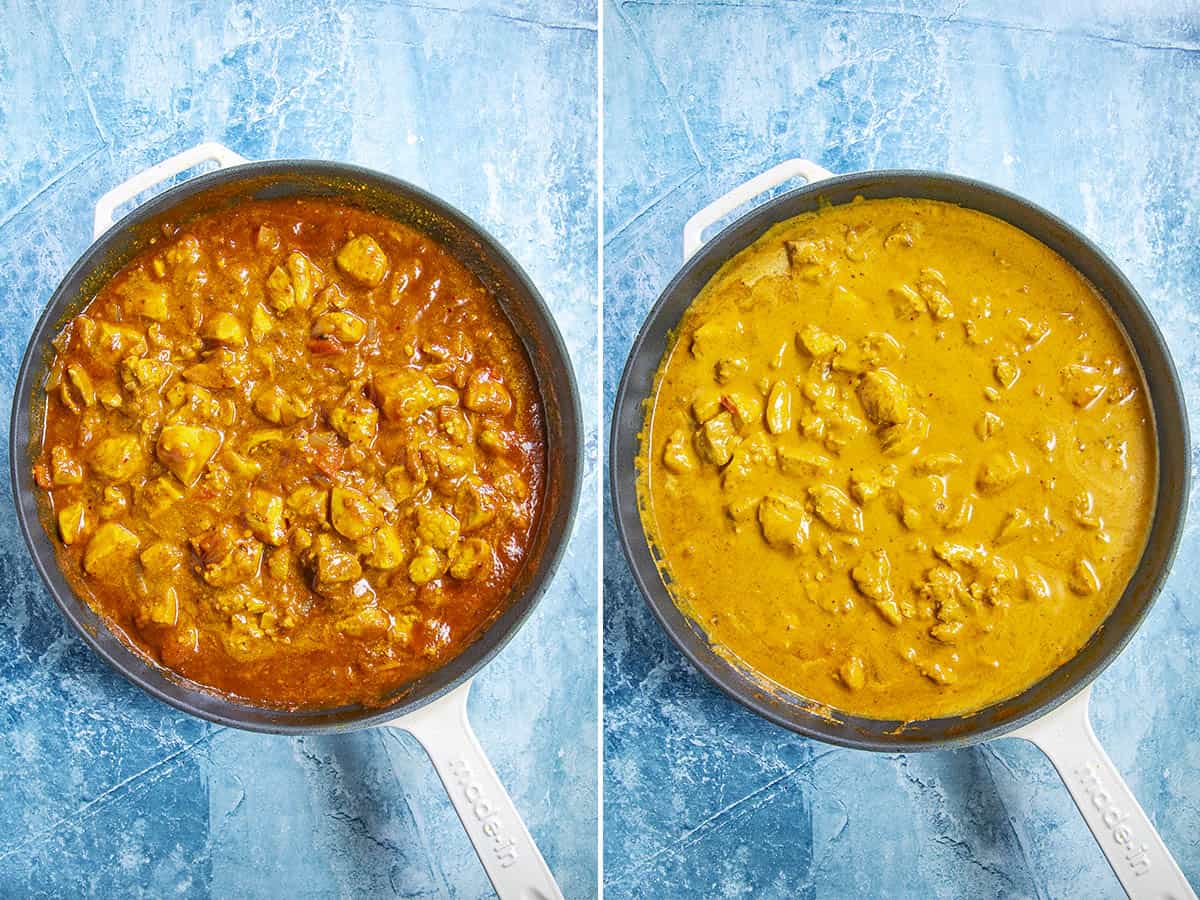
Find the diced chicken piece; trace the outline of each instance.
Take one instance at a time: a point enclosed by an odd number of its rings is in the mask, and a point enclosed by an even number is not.
[[[367,565],[380,570],[392,570],[398,568],[404,561],[406,553],[402,539],[397,529],[393,525],[385,524],[378,529],[374,534],[370,553],[366,556],[365,561]]]
[[[930,433],[930,421],[924,414],[911,409],[906,420],[881,428],[879,432],[880,448],[887,456],[898,457],[915,452]]]
[[[351,391],[329,415],[330,425],[349,443],[369,448],[377,437],[379,413],[374,404],[360,393]]]
[[[857,389],[858,396],[868,419],[878,425],[891,425],[903,422],[909,417],[908,391],[896,376],[886,369],[877,369],[864,375]]]
[[[865,668],[862,659],[856,656],[851,656],[839,667],[838,674],[840,679],[846,687],[853,691],[861,690],[865,685],[866,679]]]
[[[170,292],[167,283],[152,281],[145,272],[139,272],[129,278],[121,288],[121,293],[124,298],[124,309],[130,316],[139,316],[158,322],[167,321],[169,310]]]
[[[792,410],[792,392],[790,386],[784,381],[775,381],[767,398],[766,411],[766,424],[769,431],[773,434],[782,434],[790,431],[793,423]]]
[[[83,568],[88,574],[107,580],[117,577],[124,573],[139,548],[140,542],[136,534],[118,523],[105,523],[98,528],[86,547],[83,558]]]
[[[190,487],[194,485],[215,455],[221,444],[222,432],[207,427],[183,425],[168,425],[162,429],[157,445],[156,455],[160,463],[175,475],[181,482]]]
[[[726,506],[726,513],[732,520],[739,523],[749,521],[756,513],[762,498],[756,497],[744,497],[729,502]]]
[[[284,503],[281,497],[264,489],[255,488],[251,492],[243,514],[247,524],[255,536],[263,542],[272,546],[281,546],[286,538],[286,530],[284,518]]]
[[[785,240],[784,246],[792,273],[803,280],[818,284],[835,270],[835,263],[831,258],[834,253],[832,243],[827,239],[810,239],[808,240]]]
[[[377,506],[373,503],[361,492],[352,488],[336,486],[330,491],[330,520],[333,527],[338,533],[351,540],[358,540],[368,535],[382,524],[382,514]]]
[[[1036,573],[1028,573],[1024,579],[1025,594],[1030,600],[1038,602],[1049,602],[1052,598],[1052,591],[1048,581],[1044,576]]]
[[[383,635],[391,625],[388,616],[384,611],[374,606],[368,606],[360,610],[353,615],[339,620],[336,626],[339,631],[352,637],[361,638]]]
[[[460,409],[449,407],[441,407],[438,411],[438,423],[439,427],[453,443],[461,447],[465,447],[470,444],[472,435],[472,425],[464,412]]]
[[[493,479],[494,486],[509,499],[523,501],[529,498],[529,486],[517,471],[511,469],[507,469],[496,474]]]
[[[289,517],[302,518],[317,524],[324,524],[327,519],[327,513],[329,502],[329,492],[309,485],[302,485],[291,492],[287,500],[287,506]]]
[[[740,357],[721,358],[715,365],[715,376],[718,383],[724,385],[729,383],[739,376],[747,373],[750,367],[747,359]]]
[[[859,341],[859,351],[864,364],[870,367],[884,366],[898,362],[904,357],[904,351],[902,346],[896,338],[886,332],[870,332]]]
[[[1020,377],[1021,371],[1017,363],[1012,359],[1000,357],[993,360],[993,373],[996,380],[1006,389],[1012,388]]]
[[[378,286],[386,276],[388,269],[388,258],[374,238],[369,235],[363,234],[350,239],[339,251],[336,258],[337,265],[343,272],[359,283],[370,288]]]
[[[290,276],[283,266],[277,266],[268,277],[266,284],[266,295],[271,305],[277,312],[284,313],[291,309],[296,303],[295,293]]]
[[[1018,507],[1009,512],[1003,522],[996,536],[996,543],[1000,545],[1009,543],[1029,533],[1032,523],[1030,516],[1022,509]]]
[[[744,392],[734,391],[722,396],[722,405],[730,414],[736,427],[742,431],[754,426],[761,426],[763,417],[763,405],[759,397]]]
[[[1107,390],[1108,382],[1103,372],[1095,366],[1076,363],[1066,366],[1061,373],[1066,394],[1074,405],[1086,409],[1096,402]]]
[[[254,396],[253,403],[254,410],[264,419],[274,424],[290,426],[312,414],[312,406],[308,401],[287,391],[277,384],[268,384],[259,389]]]
[[[168,476],[163,476],[151,481],[143,487],[137,500],[141,507],[145,509],[151,519],[158,518],[184,496],[184,492],[178,487],[177,483]]]
[[[130,392],[138,389],[157,390],[168,380],[175,371],[175,367],[169,362],[152,357],[129,357],[122,361],[121,366],[122,382]]]
[[[859,591],[868,598],[880,602],[891,601],[894,595],[890,581],[891,567],[886,551],[879,549],[872,552],[862,559],[858,565],[851,570],[851,577]]]
[[[458,404],[458,395],[455,390],[437,384],[425,373],[415,369],[403,368],[380,373],[373,380],[373,388],[376,400],[385,417],[394,421],[414,420],[427,410],[441,406],[453,406]]]
[[[797,448],[789,447],[779,447],[778,452],[778,459],[781,471],[787,475],[810,477],[828,474],[831,469],[833,462],[831,458],[815,450],[804,447]]]
[[[417,512],[417,536],[427,544],[439,550],[446,551],[450,550],[458,540],[460,532],[460,522],[453,514],[438,508],[418,507]]]
[[[723,412],[704,423],[697,431],[694,438],[697,451],[701,459],[719,466],[723,466],[728,463],[739,440],[732,418],[728,412]]]
[[[333,337],[345,344],[356,344],[366,336],[367,324],[366,320],[351,312],[344,310],[334,310],[322,314],[314,321],[311,331],[312,337]]]
[[[66,368],[66,379],[60,389],[60,396],[64,404],[77,413],[83,408],[90,407],[96,404],[96,394],[93,382],[87,371],[79,363],[69,363]]]
[[[715,392],[699,394],[693,402],[691,408],[693,416],[698,424],[702,424],[720,413],[723,409],[721,402],[721,395]]]
[[[432,546],[426,545],[420,548],[410,563],[408,571],[410,581],[419,586],[424,585],[440,577],[446,569],[447,559]]]
[[[903,621],[904,616],[898,604],[894,598],[890,598],[883,600],[878,600],[874,602],[874,606],[878,613],[890,624],[894,626],[899,626]]]
[[[178,620],[179,608],[178,596],[174,587],[168,586],[162,592],[143,601],[138,610],[136,616],[140,624],[150,624],[169,627],[175,626]]]
[[[251,313],[251,336],[256,343],[260,343],[275,330],[276,321],[264,305],[260,303],[255,305]]]
[[[151,575],[163,575],[177,570],[184,564],[185,556],[183,549],[176,545],[165,541],[159,541],[148,546],[139,556],[144,569]]]
[[[894,471],[890,467],[884,471],[867,468],[857,468],[850,477],[850,494],[859,504],[866,504],[878,496],[886,489],[895,487]]]
[[[827,526],[836,531],[855,533],[863,533],[863,518],[862,511],[845,492],[832,484],[818,484],[810,487],[808,493],[815,513]]]
[[[83,483],[83,468],[66,447],[58,445],[51,449],[51,461],[50,468],[53,485],[57,487]]]
[[[58,512],[57,518],[60,537],[67,546],[74,544],[87,532],[89,524],[86,509],[86,504],[80,501],[67,505]]]
[[[957,454],[948,452],[944,453],[930,454],[918,460],[912,469],[916,474],[942,476],[947,474],[962,465],[963,461]]]
[[[741,322],[737,323],[732,335],[724,323],[716,321],[708,321],[696,328],[693,333],[690,348],[693,357],[700,357],[724,349],[728,346],[731,337],[737,334],[741,334],[743,329]]]
[[[994,494],[1004,490],[1027,472],[1027,467],[1013,451],[992,453],[982,464],[976,478],[976,484],[979,490],[986,494]]]
[[[212,528],[190,542],[200,561],[202,578],[213,587],[232,587],[245,584],[259,575],[263,554],[263,545],[249,534],[239,533],[234,527]]]
[[[479,433],[477,443],[487,452],[495,456],[505,456],[512,450],[513,445],[512,441],[504,431],[490,427],[484,427]]]
[[[300,252],[293,252],[287,257],[286,264],[292,285],[295,304],[301,309],[306,310],[312,306],[313,299],[324,284],[324,273],[304,254]]]
[[[246,346],[246,339],[245,330],[240,320],[230,312],[218,312],[210,316],[206,316],[201,329],[201,336],[208,342],[234,348],[241,348]]]
[[[98,507],[98,511],[101,518],[105,520],[115,518],[125,513],[128,507],[128,500],[125,490],[117,485],[107,485],[104,490]]]
[[[472,375],[467,385],[465,398],[463,404],[467,409],[484,415],[503,416],[508,415],[513,407],[513,400],[506,387],[486,370],[479,370]]]
[[[797,346],[805,353],[816,358],[823,358],[842,352],[847,348],[844,339],[825,331],[818,326],[810,323],[803,328],[796,336]]]
[[[492,549],[488,542],[479,538],[470,538],[457,545],[451,553],[449,573],[453,578],[460,580],[470,580],[488,576],[493,562]]]
[[[809,520],[802,503],[783,494],[772,492],[762,499],[758,506],[758,519],[764,538],[770,545],[784,549],[795,549],[801,547],[808,539]]]
[[[931,627],[929,631],[930,636],[942,643],[949,644],[957,643],[965,626],[963,622],[959,621],[947,622],[939,623]]]
[[[92,468],[103,477],[114,482],[124,481],[144,470],[147,462],[136,435],[117,435],[100,441],[93,449],[90,462]]]
[[[107,322],[98,322],[94,343],[89,344],[89,348],[95,356],[110,366],[129,356],[144,356],[148,351],[148,345],[144,333],[133,326],[116,324]]]
[[[316,538],[309,552],[309,558],[313,567],[318,585],[327,585],[340,584],[358,580],[362,575],[361,564],[356,556],[341,549],[328,534],[322,534]]]
[[[461,532],[468,533],[490,524],[496,518],[499,499],[493,489],[476,476],[472,476],[463,480],[456,495],[454,510],[455,515],[459,521]]]
[[[1068,581],[1069,588],[1075,593],[1082,596],[1095,594],[1100,591],[1102,584],[1094,565],[1090,560],[1081,557],[1075,563]]]
[[[664,447],[662,456],[663,464],[668,470],[677,474],[685,474],[694,470],[695,464],[689,450],[688,432],[681,428],[675,430],[670,436]]]

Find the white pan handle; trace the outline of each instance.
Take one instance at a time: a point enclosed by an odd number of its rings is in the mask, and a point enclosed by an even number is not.
[[[473,733],[467,718],[468,681],[433,703],[386,724],[407,731],[422,744],[433,764],[500,900],[562,900],[563,896],[541,854]]]
[[[722,218],[759,195],[793,178],[799,177],[810,183],[833,177],[833,173],[810,161],[803,159],[791,159],[777,165],[736,187],[698,212],[686,223],[683,233],[683,258],[686,263],[704,244],[703,232]]]
[[[1088,711],[1091,686],[1057,709],[1010,734],[1034,743],[1047,755],[1057,770],[1126,893],[1133,900],[1196,900],[1197,896],[1144,811],[1100,744],[1091,726]]]
[[[216,162],[219,168],[225,168],[247,162],[244,157],[215,142],[208,142],[190,148],[136,174],[101,197],[95,208],[93,239],[97,239],[113,225],[116,210],[142,193],[171,178],[207,162]]]

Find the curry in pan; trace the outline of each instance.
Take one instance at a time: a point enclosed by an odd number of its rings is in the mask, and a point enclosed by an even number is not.
[[[1112,609],[1140,558],[1153,510],[1157,461],[1151,413],[1137,361],[1102,299],[1085,279],[1048,248],[997,218],[935,201],[891,198],[830,207],[779,224],[727,263],[699,294],[678,328],[658,371],[643,433],[638,488],[644,524],[676,604],[702,627],[714,646],[767,678],[823,705],[867,717],[912,720],[969,712],[1017,694],[1076,654]]]
[[[321,199],[249,202],[169,228],[119,272],[58,335],[48,379],[43,449],[33,475],[49,499],[65,572],[76,591],[122,635],[154,660],[201,685],[263,705],[307,708],[376,701],[459,653],[501,611],[527,554],[543,494],[545,441],[540,400],[531,366],[497,301],[469,271],[427,235],[369,212]]]

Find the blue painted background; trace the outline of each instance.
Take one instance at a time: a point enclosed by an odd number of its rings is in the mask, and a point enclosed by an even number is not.
[[[1200,30],[1200,11],[1184,2],[1093,0],[1050,4],[979,0],[857,4],[771,0],[682,3],[629,1],[605,6],[605,398],[608,411],[630,343],[650,305],[680,265],[680,232],[687,217],[735,184],[790,156],[808,157],[837,172],[893,167],[929,168],[974,176],[1014,190],[1064,216],[1098,242],[1134,281],[1160,323],[1180,368],[1193,422],[1200,421]],[[609,516],[605,530],[605,880],[607,897],[902,898],[1104,898],[1121,896],[1119,887],[1048,762],[1032,747],[1014,739],[948,754],[872,755],[809,742],[759,720],[709,687],[667,640],[643,605],[621,555]],[[1127,652],[1098,680],[1092,715],[1100,736],[1194,884],[1200,879],[1200,537],[1194,514],[1167,588]]]
[[[440,195],[479,221],[516,255],[552,305],[570,346],[585,399],[599,391],[595,288],[596,14],[592,0],[483,0],[474,4],[313,4],[267,0],[231,3],[40,2],[0,0],[0,391],[8,398],[32,322],[66,270],[89,244],[93,203],[102,192],[146,166],[202,140],[219,140],[250,158],[303,156],[355,162],[403,177]],[[16,534],[7,476],[0,480],[0,862],[0,896],[193,897],[490,897],[490,887],[422,751],[411,739],[373,731],[338,737],[287,739],[225,730],[176,713],[111,674],[63,624]],[[569,557],[535,616],[476,683],[470,709],[480,737],[569,897],[592,896],[597,879],[596,405],[587,401],[588,465],[585,498]],[[7,412],[1,446],[7,472]]]

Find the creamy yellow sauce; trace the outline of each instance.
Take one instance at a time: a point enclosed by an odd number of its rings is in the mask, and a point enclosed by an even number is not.
[[[1140,370],[1123,334],[1092,285],[1053,251],[1006,223],[978,212],[927,200],[892,199],[853,202],[782,222],[728,262],[702,290],[685,315],[660,365],[642,436],[638,488],[644,525],[677,605],[701,625],[713,644],[774,682],[822,704],[861,716],[914,720],[973,711],[1018,693],[1075,655],[1109,613],[1139,560],[1153,510],[1157,461],[1152,420]]]

